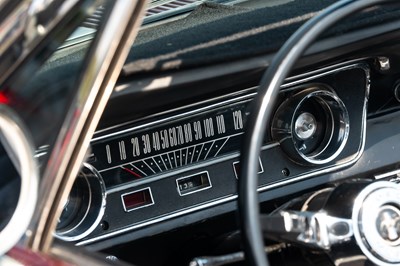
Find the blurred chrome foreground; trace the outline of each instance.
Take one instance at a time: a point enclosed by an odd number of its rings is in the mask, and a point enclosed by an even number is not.
[[[75,87],[72,103],[63,118],[62,126],[57,134],[57,139],[49,152],[49,158],[42,171],[39,187],[33,183],[38,182],[36,165],[32,150],[27,154],[20,151],[15,154],[17,165],[23,159],[26,164],[33,166],[29,177],[30,187],[35,193],[28,193],[30,202],[25,221],[20,227],[25,234],[24,243],[28,250],[48,254],[56,251],[58,257],[75,264],[83,264],[80,260],[86,256],[70,256],[69,247],[52,246],[56,223],[72,185],[82,165],[90,140],[117,79],[128,52],[138,31],[146,2],[145,0],[129,1],[119,0],[108,3],[106,13],[83,63],[83,67]],[[45,0],[31,1],[0,1],[0,86],[5,87],[11,83],[17,87],[27,82],[31,76],[84,19],[105,1],[73,0],[66,1],[60,0],[49,1]],[[5,246],[1,240],[2,250],[4,253],[16,243]],[[25,180],[25,169],[16,169],[20,172],[21,178]],[[36,205],[35,195],[39,195]],[[34,214],[31,220],[29,213]],[[12,228],[15,224],[9,224]]]

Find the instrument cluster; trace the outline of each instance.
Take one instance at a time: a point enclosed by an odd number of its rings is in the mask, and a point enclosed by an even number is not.
[[[91,154],[84,169],[76,181],[57,228],[57,237],[83,245],[92,243],[190,213],[222,204],[236,199],[237,180],[240,167],[239,153],[247,119],[251,113],[251,102],[257,95],[257,88],[250,88],[224,96],[120,125],[97,132],[91,143]],[[364,148],[366,120],[366,108],[369,90],[369,71],[366,64],[354,63],[321,69],[287,79],[281,90],[274,117],[265,130],[264,144],[259,157],[259,192],[318,176],[323,173],[332,172],[350,165],[358,159]]]

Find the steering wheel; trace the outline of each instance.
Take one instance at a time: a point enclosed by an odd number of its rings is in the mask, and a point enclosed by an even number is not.
[[[258,94],[253,103],[251,114],[247,123],[241,154],[241,168],[238,186],[238,205],[242,236],[246,259],[249,265],[265,266],[269,264],[264,251],[264,244],[261,231],[258,196],[257,192],[258,180],[258,160],[262,144],[265,134],[265,130],[271,119],[273,112],[273,107],[278,95],[280,87],[294,65],[299,58],[318,36],[337,22],[357,12],[374,5],[392,2],[397,2],[393,0],[342,0],[330,6],[307,22],[301,27],[289,38],[276,55],[264,75],[260,83]]]

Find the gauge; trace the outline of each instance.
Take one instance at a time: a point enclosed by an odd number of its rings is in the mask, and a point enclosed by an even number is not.
[[[149,177],[180,168],[189,167],[195,164],[220,157],[239,150],[240,138],[244,131],[244,126],[247,115],[246,109],[249,101],[243,101],[236,103],[219,107],[202,112],[200,111],[190,115],[182,115],[184,118],[171,118],[145,125],[141,125],[141,128],[133,128],[115,135],[107,135],[92,141],[92,148],[94,160],[93,164],[98,169],[105,181],[107,188]]]
[[[104,183],[99,173],[90,164],[86,164],[76,179],[74,183],[68,198],[64,205],[63,211],[59,219],[56,231],[56,236],[61,239],[68,241],[75,241],[83,238],[92,232],[99,223],[104,213],[106,202],[106,195]]]
[[[272,136],[275,140],[279,141],[282,148],[291,159],[301,164],[325,164],[335,159],[343,149],[348,137],[350,128],[348,112],[343,102],[333,93],[325,89],[315,88],[306,89],[292,96],[282,103],[276,112],[273,120],[272,131]]]

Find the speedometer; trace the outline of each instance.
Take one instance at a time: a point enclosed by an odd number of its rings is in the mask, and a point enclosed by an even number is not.
[[[92,146],[94,157],[94,164],[104,178],[107,188],[130,182],[182,167],[186,167],[194,164],[235,152],[239,149],[239,135],[243,134],[244,123],[247,115],[246,107],[249,100],[244,100],[236,103],[217,107],[205,107],[183,117],[179,115],[162,120],[155,121],[139,128],[135,127],[127,129],[115,135],[106,135],[94,140]]]

